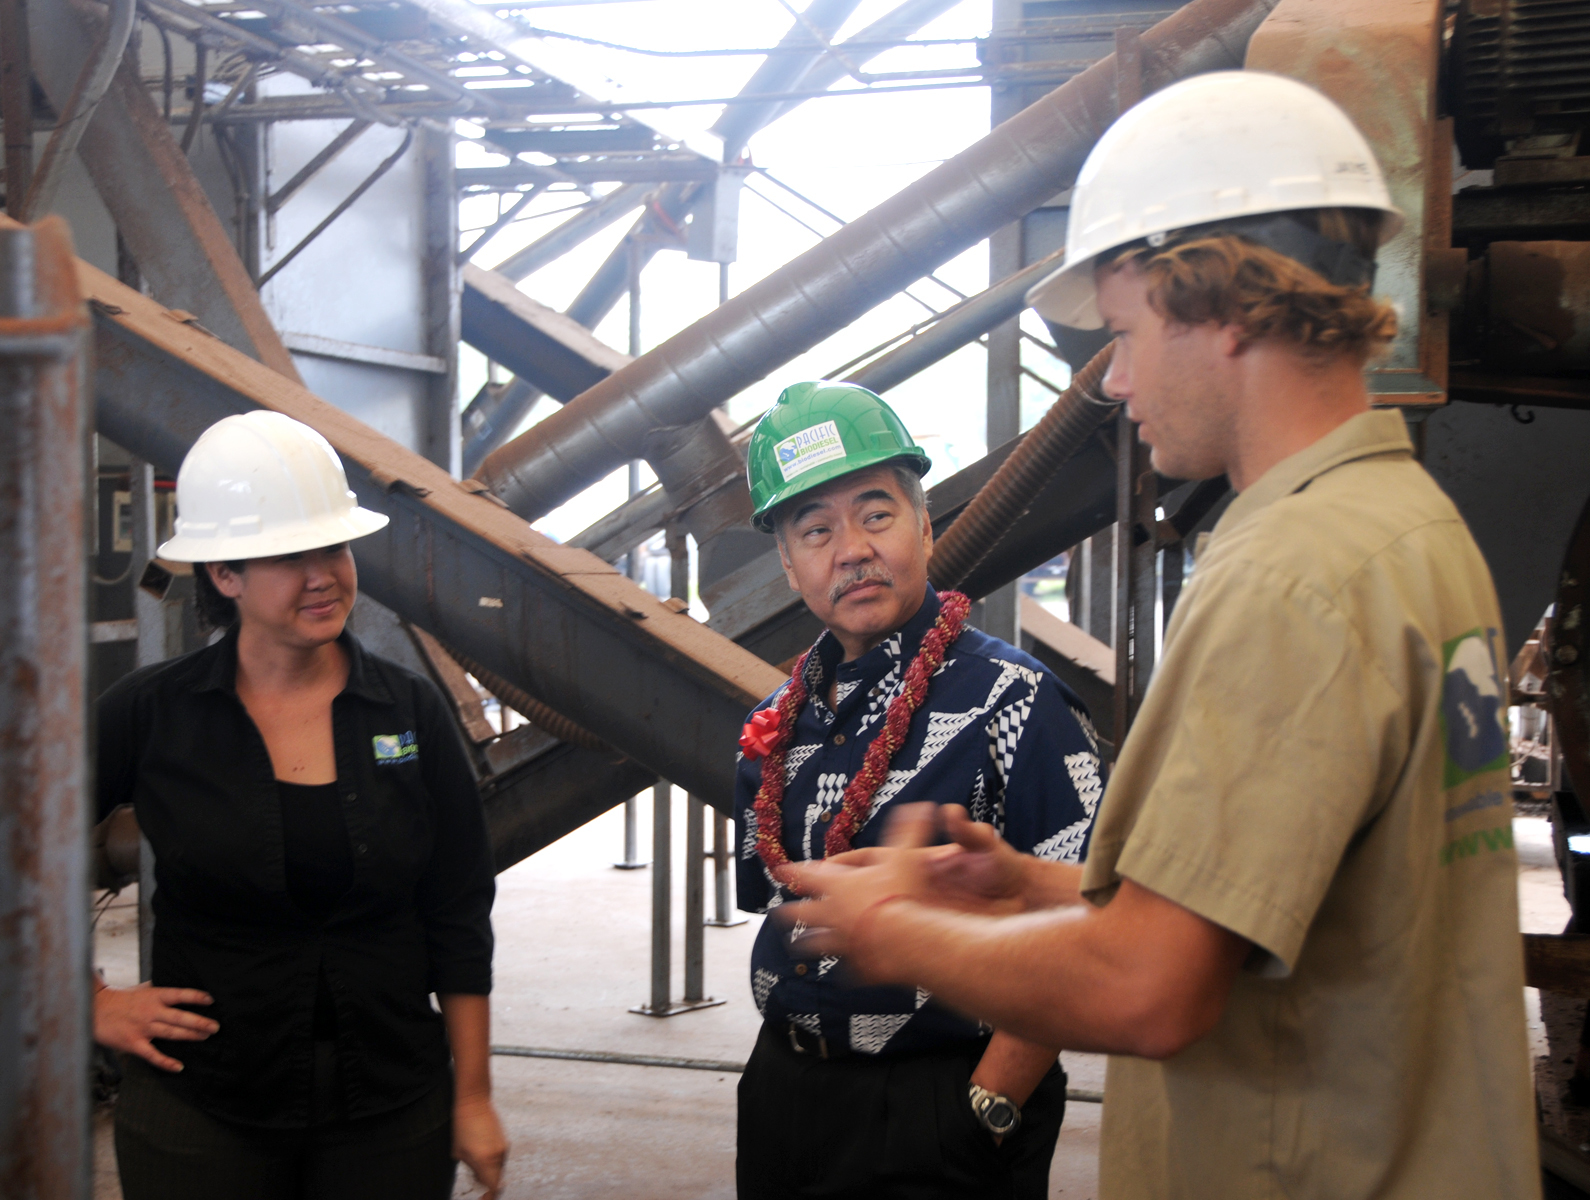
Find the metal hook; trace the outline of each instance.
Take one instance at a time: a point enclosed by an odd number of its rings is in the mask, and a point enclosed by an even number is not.
[[[1519,423],[1525,425],[1533,423],[1536,419],[1536,415],[1533,410],[1529,410],[1521,412],[1521,406],[1515,403],[1509,408],[1513,419]]]

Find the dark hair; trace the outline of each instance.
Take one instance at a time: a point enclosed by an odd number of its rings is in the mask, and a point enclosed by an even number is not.
[[[236,602],[219,591],[210,576],[208,563],[193,563],[196,614],[201,631],[229,630],[239,622],[240,618]],[[225,567],[235,573],[241,573],[246,568],[246,560],[224,562]]]

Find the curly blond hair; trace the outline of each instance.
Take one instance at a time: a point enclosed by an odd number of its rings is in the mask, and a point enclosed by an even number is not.
[[[1133,264],[1147,276],[1149,302],[1161,317],[1187,326],[1213,322],[1240,326],[1246,343],[1270,339],[1293,343],[1314,359],[1333,359],[1343,354],[1364,361],[1396,337],[1397,318],[1393,307],[1372,297],[1369,285],[1347,286],[1333,284],[1296,260],[1235,234],[1216,231],[1201,236],[1195,229],[1157,249],[1141,242],[1128,245],[1100,266],[1107,271]],[[1357,209],[1327,209],[1292,214],[1325,236],[1347,243],[1372,260],[1377,246],[1379,214]]]

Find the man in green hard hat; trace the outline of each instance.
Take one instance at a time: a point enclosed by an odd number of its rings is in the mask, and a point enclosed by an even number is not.
[[[783,866],[877,844],[892,809],[915,802],[963,805],[1021,850],[1052,861],[1079,862],[1101,790],[1097,746],[1082,703],[1037,660],[966,625],[968,598],[931,588],[926,574],[933,538],[921,481],[931,462],[890,407],[867,389],[845,383],[807,382],[788,387],[755,429],[747,454],[755,526],[775,536],[789,582],[826,628],[783,686],[756,708],[742,735],[736,799],[740,824],[739,903],[763,913],[795,897],[780,879]],[[790,954],[785,934],[768,921],[758,935],[751,964],[752,991],[765,1022],[739,1087],[737,1188],[741,1197],[1046,1197],[1049,1168],[1064,1108],[1065,1081],[1054,1050],[978,1025],[914,988],[859,987],[838,959],[802,962]]]

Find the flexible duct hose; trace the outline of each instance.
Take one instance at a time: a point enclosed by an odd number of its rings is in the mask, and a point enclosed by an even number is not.
[[[937,589],[952,588],[966,580],[1024,512],[1055,473],[1101,425],[1118,411],[1119,403],[1098,398],[1100,385],[1109,367],[1114,347],[1113,340],[1073,376],[1072,382],[935,544],[929,567],[929,577]]]
[[[502,702],[522,715],[532,724],[559,740],[586,749],[602,752],[611,752],[611,747],[600,738],[529,695],[493,672],[449,646],[444,648],[451,657]]]

